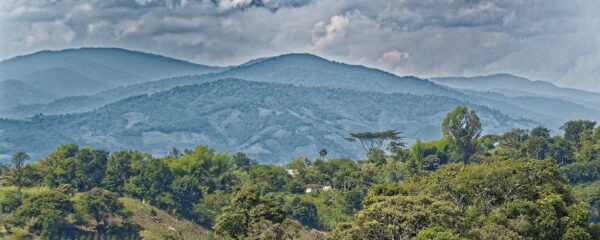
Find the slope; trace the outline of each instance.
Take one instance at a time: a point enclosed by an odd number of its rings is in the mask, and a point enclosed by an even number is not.
[[[113,48],[81,48],[55,51],[42,51],[5,60],[0,63],[0,81],[11,79],[25,82],[29,85],[54,94],[60,97],[94,94],[111,88],[176,76],[222,71],[222,68],[195,64],[162,56],[146,53]],[[5,103],[0,105],[0,109],[17,106],[11,102],[20,102],[7,96],[0,99]],[[54,99],[31,96],[29,103],[47,103]]]
[[[29,85],[23,82],[11,79],[7,79],[9,80],[0,81],[0,110],[12,106],[33,104],[38,103],[37,99],[45,99],[49,101],[57,98],[57,96],[53,94],[39,89]]]
[[[59,101],[46,105],[29,106],[21,108],[16,108],[3,112],[3,116],[14,118],[30,116],[34,113],[55,114],[65,114],[92,110],[121,99],[140,94],[150,94],[170,89],[177,86],[201,83],[231,77],[257,81],[293,84],[299,86],[307,86],[350,89],[361,91],[369,91],[387,93],[409,93],[417,95],[432,95],[449,97],[470,103],[484,105],[498,110],[504,114],[521,117],[527,119],[534,119],[551,128],[558,128],[563,122],[567,120],[567,116],[542,113],[525,108],[505,99],[462,92],[448,87],[437,85],[429,81],[412,77],[400,77],[380,70],[330,61],[310,54],[287,54],[274,57],[257,59],[229,69],[222,72],[191,76],[176,77],[115,88],[94,95],[93,101],[87,101],[88,105],[84,106],[74,102],[75,98],[64,101]],[[44,109],[50,109],[59,110],[48,112]],[[70,106],[78,106],[75,110]]]
[[[76,142],[82,145],[90,145],[111,150],[130,148],[164,155],[171,146],[186,148],[199,144],[209,145],[220,151],[240,151],[245,152],[263,162],[285,163],[297,156],[317,156],[319,148],[326,147],[332,156],[345,156],[354,157],[363,155],[359,147],[347,142],[344,138],[351,132],[396,129],[404,132],[410,142],[417,138],[432,139],[440,136],[440,124],[445,114],[458,105],[464,105],[477,110],[483,121],[486,132],[501,132],[517,127],[528,127],[538,124],[532,121],[508,117],[492,109],[451,98],[431,95],[422,96],[407,94],[389,94],[341,89],[319,88],[260,82],[253,82],[234,79],[227,79],[195,85],[183,86],[150,95],[140,95],[118,101],[91,112],[61,116],[40,116],[24,121],[8,120],[0,121],[0,155],[14,150],[12,146],[19,146],[37,156],[42,156],[61,142]]]
[[[119,199],[123,204],[126,210],[132,212],[132,221],[141,228],[140,235],[143,239],[152,240],[156,240],[169,239],[175,237],[180,237],[185,240],[201,239],[208,236],[208,230],[188,220],[183,219],[179,219],[155,207],[143,203],[138,200],[126,197],[123,197]]]
[[[439,84],[455,88],[479,91],[489,91],[501,93],[510,96],[538,96],[558,98],[579,103],[600,103],[600,93],[592,92],[569,88],[562,88],[548,82],[540,81],[534,81],[521,77],[508,74],[494,74],[494,75],[471,77],[454,77],[432,78],[430,80]]]

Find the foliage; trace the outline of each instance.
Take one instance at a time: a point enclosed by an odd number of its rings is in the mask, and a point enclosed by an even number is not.
[[[565,136],[552,136],[547,128],[515,129],[504,134],[479,136],[481,131],[477,114],[460,107],[449,113],[444,124],[445,136],[437,140],[419,141],[405,148],[400,138],[390,139],[385,150],[380,139],[375,140],[365,159],[333,158],[325,159],[326,151],[321,151],[319,158],[298,157],[285,166],[259,164],[242,153],[218,153],[205,146],[198,146],[192,149],[172,149],[169,155],[161,157],[135,151],[108,152],[72,144],[62,144],[40,161],[22,164],[20,169],[1,167],[1,183],[9,187],[0,187],[0,234],[8,233],[8,237],[74,236],[161,239],[193,239],[199,236],[217,239],[322,239],[326,236],[332,239],[595,239],[600,233],[598,225],[590,224],[599,220],[600,142],[600,127],[593,129],[592,121],[575,121],[565,124]],[[353,134],[358,138],[399,137],[399,131]],[[307,186],[315,187],[309,194],[304,190]]]
[[[571,194],[557,167],[551,161],[527,160],[509,160],[492,158],[481,164],[450,164],[423,177],[414,178],[396,185],[385,185],[371,191],[364,202],[365,206],[355,217],[352,223],[339,225],[330,237],[334,239],[397,239],[413,237],[425,228],[432,227],[445,229],[464,237],[472,235],[484,236],[492,229],[506,229],[520,238],[539,237],[546,239],[560,239],[564,237],[589,235],[588,212]]]
[[[215,233],[224,237],[228,237],[238,239],[249,238],[247,239],[263,238],[272,234],[277,236],[290,234],[288,228],[292,227],[291,231],[294,231],[293,222],[286,221],[287,216],[284,210],[271,200],[260,196],[259,191],[253,188],[244,188],[234,194],[231,204],[223,209],[222,213],[217,217],[214,227]]]
[[[465,163],[468,163],[477,150],[475,142],[481,133],[481,124],[479,118],[474,111],[470,111],[465,107],[457,107],[452,112],[448,113],[442,124],[442,130],[443,134],[448,140],[449,145],[452,150],[451,154],[453,161],[461,161]]]
[[[351,133],[350,136],[346,139],[352,142],[358,141],[363,149],[367,152],[373,149],[382,150],[386,145],[386,143],[392,143],[395,147],[396,145],[403,146],[401,132],[394,130],[385,130],[387,131],[375,132],[367,132]]]
[[[580,140],[583,133],[587,131],[593,131],[596,124],[596,122],[595,121],[583,120],[578,120],[574,121],[569,121],[564,124],[561,128],[561,129],[565,131],[564,138],[569,141],[576,142]]]
[[[53,236],[66,227],[67,223],[65,217],[69,214],[73,213],[72,203],[66,195],[55,191],[49,191],[47,192],[43,192],[30,198],[24,200],[23,204],[15,211],[14,215],[16,225],[21,226],[27,225],[29,232],[38,233],[43,236]]]
[[[116,194],[100,188],[94,188],[89,191],[83,193],[76,198],[74,207],[79,216],[80,216],[87,220],[93,219],[97,228],[105,227],[103,226],[108,223],[110,217],[124,217],[121,212],[123,209],[123,205],[118,200],[118,195]]]

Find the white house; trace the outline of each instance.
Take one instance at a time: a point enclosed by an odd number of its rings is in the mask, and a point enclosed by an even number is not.
[[[308,193],[315,191],[321,190],[323,187],[323,185],[317,184],[308,184],[306,185],[305,186],[305,192]]]
[[[332,189],[332,187],[328,185],[312,184],[308,184],[306,185],[305,186],[305,192],[308,193],[315,191],[320,191],[320,190],[324,191],[328,191]]]

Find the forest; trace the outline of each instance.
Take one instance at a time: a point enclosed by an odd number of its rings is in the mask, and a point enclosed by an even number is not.
[[[0,239],[305,239],[451,239],[475,239],[479,240],[508,239],[587,240],[600,239],[600,128],[594,121],[578,120],[566,122],[557,136],[543,126],[530,129],[517,129],[501,134],[482,134],[483,127],[475,111],[457,106],[442,122],[442,138],[430,141],[417,141],[410,146],[405,143],[400,129],[377,132],[348,133],[348,144],[354,144],[364,150],[365,159],[329,158],[326,148],[321,149],[317,159],[298,157],[284,165],[260,164],[243,153],[219,153],[204,145],[182,150],[173,147],[165,157],[132,150],[110,152],[70,143],[61,144],[43,159],[31,159],[26,152],[15,152],[9,164],[0,166]]]

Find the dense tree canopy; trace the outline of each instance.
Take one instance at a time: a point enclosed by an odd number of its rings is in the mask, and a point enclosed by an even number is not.
[[[90,233],[112,234],[116,239],[138,239],[140,229],[132,219],[123,199],[136,199],[146,206],[153,206],[153,211],[143,214],[147,221],[162,224],[157,216],[156,209],[183,220],[189,220],[207,228],[211,234],[202,237],[218,239],[518,239],[600,239],[600,147],[600,128],[592,121],[580,120],[564,123],[564,135],[553,135],[549,129],[541,126],[530,129],[517,129],[501,134],[481,135],[481,124],[475,112],[460,106],[447,115],[443,123],[443,138],[427,141],[418,140],[411,146],[404,146],[400,133],[394,130],[350,134],[357,141],[362,141],[367,154],[364,159],[334,158],[326,159],[327,150],[322,149],[316,159],[292,155],[287,165],[263,165],[241,153],[217,153],[205,145],[183,150],[167,147],[169,154],[160,156],[134,151],[116,151],[111,153],[90,147],[80,147],[74,144],[62,144],[40,161],[25,163],[26,153],[15,153],[15,164],[0,167],[0,237],[32,238],[62,236],[68,239],[92,239]],[[184,239],[176,228],[160,237],[171,239]]]
[[[332,239],[405,239],[416,236],[422,231],[432,227],[452,235],[478,239],[490,229],[502,229],[506,236],[517,236],[521,238],[560,239],[571,232],[589,232],[587,220],[588,214],[583,205],[579,204],[568,189],[568,185],[562,178],[556,165],[549,161],[492,159],[485,163],[474,165],[454,164],[448,165],[439,170],[422,177],[413,178],[398,185],[385,186],[384,191],[380,188],[373,189],[367,196],[364,208],[355,217],[352,223],[340,225],[330,237]],[[587,233],[587,239],[592,237]]]

